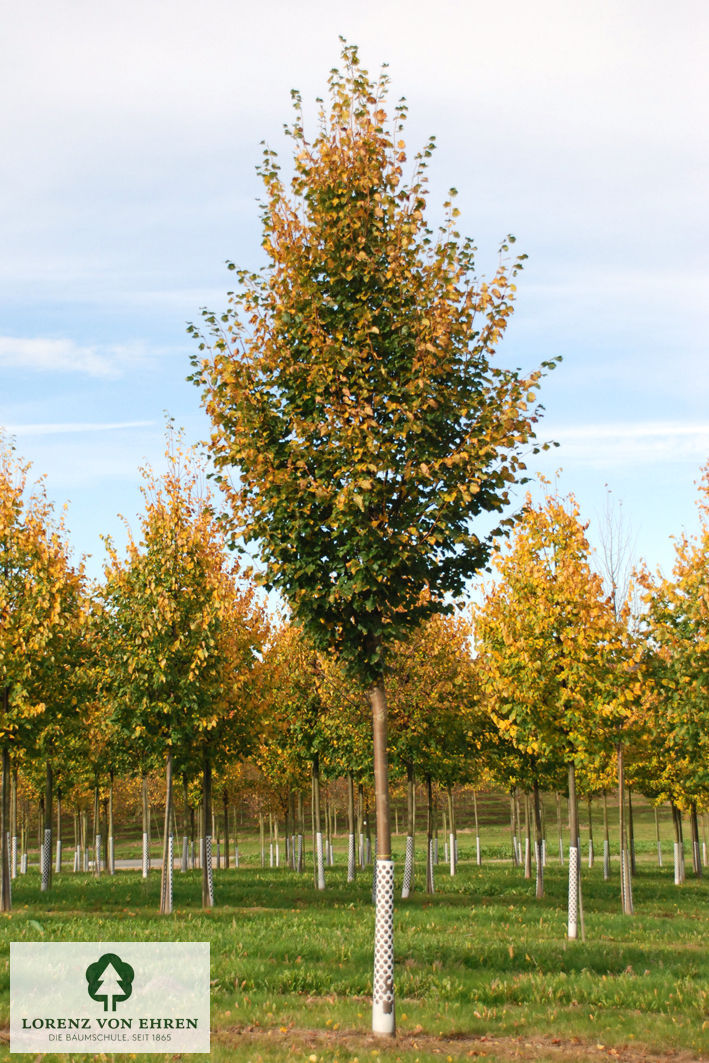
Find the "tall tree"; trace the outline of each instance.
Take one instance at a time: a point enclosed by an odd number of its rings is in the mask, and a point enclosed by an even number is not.
[[[527,509],[509,550],[496,554],[494,565],[499,578],[475,614],[481,681],[490,700],[492,715],[505,738],[536,764],[533,786],[538,797],[539,771],[551,772],[560,759],[568,768],[570,831],[568,935],[573,939],[578,933],[579,836],[576,797],[576,765],[593,749],[601,718],[608,707],[602,703],[620,642],[620,633],[610,601],[603,594],[601,579],[590,567],[590,549],[575,500],[565,501],[552,496],[536,507],[528,497]],[[541,864],[541,831],[538,799],[536,805],[537,864]]]
[[[13,445],[0,435],[0,699],[0,752],[2,759],[2,793],[0,803],[0,910],[11,909],[10,880],[10,863],[8,847],[10,801],[9,797],[11,756],[33,745],[51,716],[39,681],[40,675],[44,675],[61,636],[59,629],[64,619],[62,607],[66,599],[66,584],[71,572],[66,541],[61,523],[56,522],[41,482],[31,486],[29,482],[29,464],[16,457]]]
[[[693,855],[695,871],[701,875],[697,810],[709,806],[709,466],[708,462],[703,471],[698,502],[700,525],[698,534],[692,537],[683,534],[675,543],[675,561],[671,577],[665,578],[659,572],[654,580],[645,570],[642,574],[645,610],[640,616],[645,643],[643,670],[647,683],[646,695],[645,743],[655,770],[655,796],[668,798],[672,802],[676,821],[682,809],[692,816]],[[682,840],[676,836],[676,851]]]
[[[204,402],[213,423],[212,451],[233,515],[233,539],[259,545],[265,585],[282,590],[298,620],[321,649],[335,649],[369,692],[372,713],[377,831],[377,904],[373,1016],[374,1032],[391,1035],[395,1031],[393,973],[393,870],[389,816],[385,676],[387,648],[421,620],[441,610],[447,595],[461,596],[467,580],[485,563],[489,548],[473,524],[480,513],[503,510],[510,486],[523,472],[522,448],[530,442],[537,417],[534,390],[544,370],[524,376],[491,363],[510,318],[520,260],[508,262],[509,241],[503,244],[499,265],[491,283],[480,283],[475,274],[473,241],[458,235],[452,191],[441,228],[433,233],[424,220],[427,195],[425,169],[434,141],[415,156],[410,183],[404,182],[406,105],[401,101],[390,119],[386,107],[388,76],[373,81],[361,67],[356,47],[343,44],[343,70],[331,71],[328,105],[321,103],[319,128],[312,141],[305,134],[299,93],[294,93],[293,172],[289,190],[281,179],[275,152],[266,148],[260,171],[265,190],[262,217],[266,267],[259,273],[237,270],[238,285],[223,316],[204,311],[205,337],[192,327],[200,342],[193,378],[204,390]]]
[[[161,912],[172,911],[172,792],[174,771],[198,756],[203,770],[204,816],[203,905],[213,905],[213,883],[211,871],[211,778],[215,741],[240,710],[244,672],[251,668],[261,640],[261,618],[251,586],[239,584],[239,565],[227,558],[223,537],[216,520],[204,482],[204,462],[192,451],[185,451],[180,435],[169,434],[166,456],[168,468],[160,479],[146,469],[145,506],[139,543],[130,536],[125,561],[111,547],[104,591],[105,612],[114,649],[114,667],[108,681],[114,719],[128,741],[145,741],[165,760],[165,817]]]

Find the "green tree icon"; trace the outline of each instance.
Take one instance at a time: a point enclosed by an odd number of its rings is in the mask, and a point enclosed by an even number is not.
[[[88,992],[92,999],[99,1001],[103,999],[104,1011],[115,1011],[117,1002],[126,1000],[132,995],[132,984],[134,977],[134,969],[117,955],[113,953],[106,953],[87,968],[85,973],[88,984]]]

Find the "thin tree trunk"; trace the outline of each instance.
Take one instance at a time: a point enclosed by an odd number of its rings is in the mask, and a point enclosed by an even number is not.
[[[305,836],[305,819],[303,793],[299,790],[298,795],[298,819],[299,831],[297,849],[297,868],[298,872],[303,873],[305,869],[304,838]]]
[[[149,812],[147,775],[143,772],[142,779],[142,877],[147,878],[150,867],[150,849],[149,826]]]
[[[541,900],[544,896],[544,870],[543,837],[540,795],[538,782],[535,776],[533,783],[533,808],[535,828],[536,883],[536,898]]]
[[[575,777],[575,766],[572,760],[568,765],[569,803],[569,829],[570,833],[569,856],[568,926],[568,939],[575,940],[578,936],[579,891],[580,873],[579,846],[578,812],[576,796]]]
[[[101,839],[99,789],[97,781],[94,787],[94,810],[93,815],[94,837],[94,872],[97,876],[101,874]]]
[[[588,810],[588,865],[589,869],[593,868],[594,862],[594,843],[593,834],[592,811],[592,796],[589,795],[587,800]]]
[[[45,792],[45,817],[43,837],[41,881],[41,890],[46,891],[51,888],[52,874],[52,830],[53,808],[53,769],[51,760],[48,756],[46,763]]]
[[[202,831],[204,850],[202,865],[202,906],[209,909],[214,906],[211,824],[212,818],[212,771],[209,751],[205,749],[203,765],[203,816]]]
[[[61,828],[62,810],[61,790],[57,789],[56,812],[56,856],[55,871],[58,875],[61,871],[62,861],[62,832]]]
[[[628,814],[629,848],[630,868],[631,875],[636,875],[635,839],[634,832],[634,819],[632,803],[632,792],[629,786],[627,790],[628,800]]]
[[[609,828],[607,800],[607,795],[604,789],[603,794],[603,815],[604,831],[603,854],[603,868],[604,880],[610,879],[610,851]]]
[[[11,884],[9,850],[7,840],[9,824],[9,817],[10,761],[7,746],[2,747],[2,798],[0,805],[0,911],[11,911]],[[6,715],[9,711],[9,695],[8,688],[3,689],[3,707]]]
[[[17,831],[18,827],[17,804],[17,768],[13,766],[10,777],[10,871],[11,879],[17,878]]]
[[[696,802],[692,802],[690,812],[690,818],[692,842],[693,870],[696,877],[702,878],[702,864],[700,846],[699,827]]]
[[[189,865],[189,845],[190,823],[189,790],[187,777],[184,773],[182,777],[183,791],[183,833],[181,863],[181,872],[187,872]]]
[[[476,863],[479,867],[481,864],[481,850],[478,813],[477,795],[477,791],[473,790],[474,819],[476,843]]]
[[[365,830],[365,865],[370,865],[373,861],[371,830],[370,814],[367,797],[365,804],[364,820]]]
[[[352,772],[347,774],[347,793],[348,801],[347,805],[348,821],[348,864],[347,881],[352,883],[355,879],[356,871],[356,849],[355,826],[354,783]]]
[[[359,864],[360,868],[364,868],[365,864],[364,829],[363,808],[363,782],[358,782],[357,807],[357,829],[358,851]]]
[[[618,791],[619,813],[620,857],[621,887],[621,901],[623,914],[633,914],[632,890],[630,863],[627,845],[626,832],[624,763],[622,743],[617,744],[618,768]]]
[[[108,870],[111,875],[115,875],[115,838],[114,831],[115,827],[114,816],[114,772],[112,768],[109,773],[108,817]]]
[[[83,871],[88,873],[89,867],[89,843],[88,839],[89,819],[88,809],[83,809],[81,815],[82,839],[82,849]]]
[[[225,786],[223,793],[223,808],[224,830],[224,865],[225,869],[229,869],[230,865],[229,823],[229,815],[228,792]]]
[[[173,846],[172,823],[172,797],[173,769],[172,748],[168,747],[166,759],[165,784],[165,812],[163,838],[160,914],[168,914],[172,913],[173,897]]]
[[[426,893],[431,894],[435,893],[434,875],[433,820],[434,814],[432,794],[432,784],[431,775],[426,775],[427,793],[427,852],[426,875]]]
[[[531,839],[531,822],[529,805],[530,803],[528,792],[524,791],[524,810],[525,832],[524,869],[524,876],[527,881],[531,879],[532,850]]]
[[[394,911],[394,866],[391,853],[391,838],[388,783],[387,718],[386,696],[381,680],[369,690],[369,700],[372,709],[377,850],[373,994],[372,1027],[374,1034],[394,1037],[395,1029],[394,962],[393,921]]]
[[[331,824],[331,812],[328,788],[326,788],[325,797],[325,853],[327,866],[331,866],[332,862],[332,847]]]
[[[404,872],[401,899],[407,899],[413,890],[414,876],[415,846],[414,799],[414,769],[413,762],[409,761],[406,765],[407,773],[407,828]]]
[[[313,813],[314,855],[314,885],[319,890],[325,890],[323,839],[321,820],[320,797],[319,757],[316,753],[311,760],[311,773]]]
[[[448,836],[449,848],[449,858],[450,872],[451,876],[455,875],[457,868],[457,833],[455,823],[455,811],[452,790],[450,785],[446,787],[449,824],[449,832]]]
[[[510,828],[512,852],[512,858],[513,866],[518,866],[519,860],[516,834],[515,827],[515,804],[514,791],[510,795]]]

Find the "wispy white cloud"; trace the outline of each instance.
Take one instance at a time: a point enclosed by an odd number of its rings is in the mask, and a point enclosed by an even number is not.
[[[101,432],[149,427],[153,426],[155,422],[149,420],[133,421],[104,423],[81,422],[53,423],[23,424],[6,426],[7,433],[14,436],[40,436],[60,434],[71,434]]]
[[[0,367],[41,373],[54,372],[64,373],[69,372],[100,378],[119,378],[129,366],[148,360],[154,355],[144,344],[102,345],[82,345],[71,339],[59,338],[32,338],[0,336]]]
[[[561,446],[555,453],[558,460],[593,466],[599,468],[613,466],[685,462],[702,463],[709,458],[709,423],[657,422],[646,422],[565,426],[545,425],[546,437],[555,439]]]

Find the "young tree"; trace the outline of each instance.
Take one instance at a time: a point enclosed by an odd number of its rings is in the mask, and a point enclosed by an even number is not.
[[[602,702],[620,641],[618,626],[610,604],[603,594],[600,577],[589,567],[590,549],[576,503],[549,497],[542,505],[533,506],[530,498],[510,549],[495,556],[495,568],[499,577],[475,615],[481,679],[499,730],[519,751],[531,758],[534,767],[535,815],[538,866],[541,862],[541,830],[538,793],[539,771],[553,771],[559,760],[567,765],[570,821],[568,936],[577,937],[580,863],[578,844],[579,835],[576,796],[576,765],[593,746],[603,714],[611,709]]]
[[[28,481],[29,464],[18,459],[11,444],[0,435],[0,699],[0,750],[2,761],[2,792],[0,804],[0,910],[11,910],[8,836],[10,832],[10,756],[33,746],[46,723],[51,717],[38,680],[51,659],[53,642],[61,641],[60,626],[65,618],[62,611],[66,596],[67,580],[74,579],[67,558],[68,550],[62,526],[54,521],[52,510],[41,483],[30,488]]]
[[[319,130],[312,141],[305,134],[299,94],[295,93],[294,170],[289,191],[280,176],[275,153],[267,148],[260,171],[265,189],[262,217],[266,266],[260,274],[237,270],[238,287],[224,316],[203,312],[208,339],[201,336],[194,374],[213,424],[212,451],[233,514],[232,537],[257,545],[265,567],[263,582],[285,594],[295,617],[322,650],[336,650],[369,692],[373,729],[378,861],[373,1026],[377,1033],[394,1034],[393,945],[393,873],[389,819],[385,677],[387,648],[423,619],[440,611],[447,595],[461,596],[467,581],[487,559],[488,543],[479,537],[473,522],[482,512],[500,512],[524,467],[521,453],[532,437],[537,415],[534,392],[543,370],[524,376],[491,364],[510,317],[520,260],[508,263],[509,243],[503,244],[499,266],[490,284],[476,279],[473,242],[459,237],[451,194],[441,229],[435,234],[424,221],[427,193],[425,169],[433,141],[415,157],[411,182],[404,182],[406,105],[402,102],[387,116],[387,75],[374,82],[360,66],[356,47],[343,45],[344,72],[333,70],[329,80],[329,107],[321,104]]]
[[[709,593],[707,575],[709,567],[709,462],[703,470],[699,496],[700,530],[695,537],[682,536],[675,543],[675,562],[671,578],[663,578],[659,573],[654,581],[646,571],[642,575],[646,612],[640,617],[645,640],[643,671],[648,686],[646,702],[646,745],[656,766],[655,791],[672,802],[676,827],[675,852],[681,844],[680,810],[689,811],[692,821],[692,843],[695,872],[701,874],[697,809],[709,805]],[[681,869],[676,869],[676,878],[681,878]]]
[[[128,742],[145,740],[164,759],[166,792],[161,912],[172,911],[172,790],[174,769],[190,763],[196,755],[203,770],[204,816],[203,904],[210,908],[214,902],[211,868],[211,773],[216,741],[238,715],[244,675],[251,668],[262,637],[261,617],[251,587],[238,585],[239,566],[227,560],[224,542],[203,483],[204,465],[193,452],[184,453],[179,436],[168,440],[168,471],[158,480],[146,469],[146,508],[142,520],[142,542],[129,538],[127,559],[122,561],[111,547],[103,596],[109,637],[114,649],[112,671],[106,677],[115,722]]]

